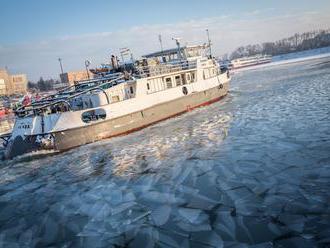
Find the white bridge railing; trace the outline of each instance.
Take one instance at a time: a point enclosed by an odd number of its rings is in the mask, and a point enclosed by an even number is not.
[[[138,66],[136,67],[137,71],[137,75],[143,78],[144,77],[151,77],[163,74],[181,71],[184,70],[189,70],[194,69],[198,66],[196,61],[177,61],[179,62],[166,63],[154,64],[156,65]]]

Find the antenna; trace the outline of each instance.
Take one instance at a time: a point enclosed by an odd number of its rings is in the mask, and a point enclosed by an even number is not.
[[[175,40],[177,45],[180,45],[180,42],[181,38],[172,38],[172,40]]]
[[[90,78],[88,67],[90,66],[91,62],[89,60],[85,60],[85,65],[88,78],[89,80]]]
[[[209,31],[210,30],[206,29],[208,41],[209,51],[211,58],[212,58],[211,42],[209,35]]]
[[[124,56],[129,55],[130,55],[131,52],[129,48],[125,47],[124,48],[120,48],[120,52],[123,65],[125,71],[126,69],[126,63],[124,61]],[[132,59],[132,55],[131,53],[131,57]]]
[[[162,53],[163,51],[162,37],[160,33],[158,37],[159,39],[161,50]]]
[[[63,73],[63,69],[62,62],[62,58],[58,58],[58,59],[60,66],[62,75]]]
[[[173,38],[171,39],[176,41],[176,44],[178,48],[178,58],[181,60],[182,59],[181,52],[180,42],[181,38]]]

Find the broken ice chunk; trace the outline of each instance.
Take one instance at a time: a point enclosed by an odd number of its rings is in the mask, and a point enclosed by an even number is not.
[[[45,229],[43,240],[47,243],[51,243],[55,241],[56,241],[57,235],[59,230],[58,225],[50,216],[48,216],[46,217],[45,226],[44,225]]]
[[[146,192],[142,195],[142,199],[143,198],[150,201],[160,203],[171,204],[183,202],[183,200],[179,198],[176,198],[174,194],[160,192],[152,191],[148,191],[150,192]]]
[[[208,223],[206,224],[201,224],[195,225],[197,224],[192,224],[184,222],[178,222],[177,226],[178,225],[182,230],[189,232],[195,232],[204,231],[208,231],[212,229],[210,225]]]
[[[112,214],[115,215],[124,211],[134,206],[136,204],[133,200],[133,202],[126,202],[121,204],[117,206],[112,209]]]
[[[191,223],[196,223],[202,213],[202,211],[198,209],[184,208],[179,208],[178,212],[183,218]]]
[[[216,225],[215,223],[216,227],[217,228],[221,231],[227,233],[233,240],[237,239],[235,238],[236,230],[236,225],[233,217],[231,216],[230,212],[218,212],[217,214]]]
[[[214,247],[220,248],[224,245],[222,240],[221,238],[216,232],[212,231],[203,231],[205,232],[201,232],[193,233],[191,236],[191,240],[197,241],[202,244],[207,245]]]
[[[166,235],[162,233],[159,233],[159,240],[161,247],[167,247],[180,248],[179,244],[171,237]],[[163,244],[165,245],[162,245]]]
[[[171,206],[167,205],[163,205],[163,206],[156,208],[153,212],[152,210],[151,216],[156,226],[160,226],[165,224],[168,220],[170,215],[171,210]]]
[[[155,247],[155,244],[158,239],[158,231],[150,227],[146,228],[144,228],[139,231],[130,245],[132,247],[141,247],[150,248]]]

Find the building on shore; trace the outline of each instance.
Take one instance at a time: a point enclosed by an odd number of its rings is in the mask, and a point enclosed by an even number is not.
[[[60,75],[61,82],[62,84],[66,84],[68,86],[74,85],[75,83],[75,82],[88,79],[91,78],[93,78],[93,74],[91,72],[87,73],[87,71],[70,71],[72,72],[68,72],[61,74]]]
[[[28,82],[26,74],[16,74],[12,75],[5,69],[0,69],[0,95],[6,95],[21,94],[25,94],[27,90],[27,82]]]

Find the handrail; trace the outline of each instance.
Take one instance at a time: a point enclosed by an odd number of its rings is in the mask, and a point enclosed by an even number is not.
[[[28,105],[20,107],[15,111],[20,111],[24,107],[24,108],[32,106],[32,107],[38,105],[38,102],[40,103],[41,102],[48,99],[51,101],[53,100],[48,98],[50,98],[59,95],[61,95],[61,93],[65,93],[66,92],[71,88],[78,87],[76,86],[81,86],[100,81],[117,79],[119,79],[115,77],[123,74],[121,73],[113,73],[115,74],[108,75],[101,78],[97,78],[84,80],[80,81],[80,83],[76,85],[72,85],[60,90],[54,94],[49,95],[42,98],[39,101],[28,104]],[[69,91],[68,93],[70,93]]]
[[[66,97],[65,99],[50,103],[31,109],[25,110],[24,108],[23,110],[19,109],[14,112],[18,114],[22,113],[26,113],[25,112],[41,110],[50,106],[59,104],[59,103],[63,102],[67,102],[67,100],[72,99],[84,94],[92,91],[101,89],[102,86],[112,83],[111,84],[116,81],[124,78],[124,74],[123,76],[117,78],[100,84],[98,86],[87,89],[71,96]],[[109,100],[107,96],[107,100],[109,103]]]
[[[54,102],[51,104],[49,104],[49,106],[53,106],[52,105],[55,106],[61,103],[65,103],[68,107],[69,111],[73,110],[72,109],[71,105],[68,101],[64,100],[60,100],[55,102]],[[26,115],[24,116],[31,116],[37,114],[35,113],[39,111],[37,110],[41,110],[43,108],[34,108],[36,109],[22,110],[18,113],[30,112],[28,111],[33,111],[33,113]]]
[[[107,104],[111,103],[110,102],[108,95],[104,89],[100,88],[96,89],[97,90],[101,90],[105,95],[107,100]]]
[[[137,67],[139,76],[143,76],[147,73],[147,77],[150,76],[154,76],[159,75],[165,73],[175,72],[181,70],[185,70],[194,69],[198,66],[196,61],[190,61],[184,60],[186,61],[182,61],[170,63],[163,63],[154,65],[140,66]]]

